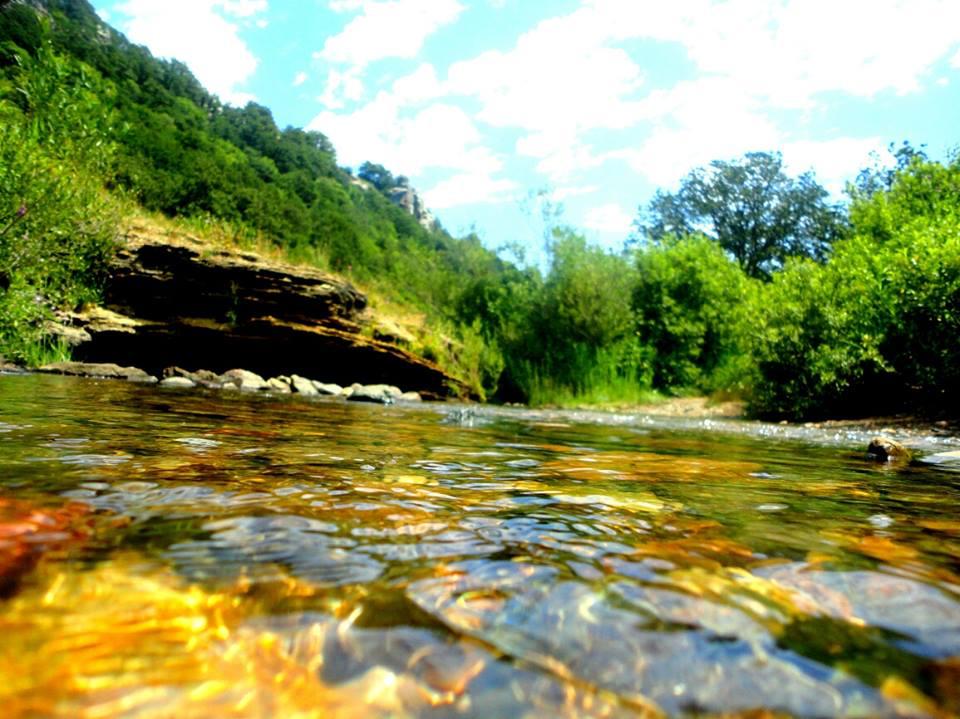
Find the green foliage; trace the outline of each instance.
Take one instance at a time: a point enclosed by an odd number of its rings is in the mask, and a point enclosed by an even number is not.
[[[94,78],[77,65],[55,55],[47,45],[38,50],[36,57],[24,63],[14,94],[18,107],[7,98],[0,99],[0,348],[7,357],[26,362],[37,362],[45,356],[62,354],[61,348],[45,344],[45,325],[55,308],[76,305],[95,298],[116,233],[116,219],[112,203],[104,197],[99,170],[109,163],[109,144],[102,139],[102,128],[83,119],[96,101],[90,90]],[[77,149],[87,142],[99,155]]]
[[[499,383],[499,398],[553,404],[598,401],[628,401],[649,388],[650,356],[636,337],[630,303],[634,271],[627,259],[588,245],[583,237],[566,228],[554,229],[549,247],[552,264],[545,280],[535,272],[506,272],[477,279],[460,296],[458,311],[462,320],[476,323],[477,330],[502,350],[504,372]]]
[[[843,212],[827,201],[828,194],[808,172],[792,179],[784,171],[780,154],[753,152],[736,161],[713,161],[708,168],[698,168],[684,177],[679,191],[675,194],[658,191],[637,222],[641,234],[654,241],[673,235],[680,236],[703,230],[735,258],[750,277],[768,278],[772,272],[782,267],[787,257],[807,257],[823,261],[834,241],[844,234]]]
[[[637,279],[633,292],[633,304],[640,342],[653,350],[653,385],[658,389],[670,391],[696,390],[710,392],[721,390],[742,390],[750,376],[748,353],[754,304],[751,300],[757,290],[757,283],[747,277],[737,264],[729,258],[718,244],[700,234],[681,238],[665,238],[659,244],[646,246],[637,252]]]
[[[763,415],[801,417],[891,412],[906,407],[935,412],[958,406],[960,381],[960,204],[960,163],[956,160],[947,166],[915,158],[893,178],[888,190],[878,189],[873,195],[856,197],[851,212],[854,237],[837,245],[833,259],[824,267],[801,261],[788,266],[762,294],[763,326],[754,349],[759,374],[752,400],[754,411]]]

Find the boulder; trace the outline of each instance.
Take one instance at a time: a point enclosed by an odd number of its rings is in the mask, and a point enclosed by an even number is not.
[[[347,398],[349,401],[357,401],[386,404],[391,404],[402,396],[402,392],[396,387],[384,384],[379,384],[375,385],[364,385],[353,388]]]
[[[314,380],[313,385],[317,392],[322,395],[335,396],[341,396],[344,392],[344,388],[338,384],[332,383],[325,383]]]
[[[422,402],[422,396],[417,392],[410,391],[412,392],[405,392],[400,395],[399,399],[406,402]]]
[[[926,464],[960,469],[960,450],[956,450],[933,454],[922,457],[918,460],[921,464]]]
[[[308,396],[315,396],[319,393],[312,380],[294,374],[290,379],[290,383],[293,389],[296,393]]]
[[[241,369],[231,369],[219,376],[224,385],[231,384],[238,389],[246,391],[259,391],[267,388],[267,383],[261,376],[247,370]]]
[[[175,376],[166,377],[160,381],[159,386],[167,388],[182,389],[188,389],[196,387],[196,383],[187,377]]]
[[[219,375],[209,370],[202,369],[192,372],[179,367],[168,367],[164,369],[162,374],[164,378],[184,378],[189,380],[194,384],[209,388],[213,388],[217,389],[221,388],[223,383]]]
[[[290,383],[283,378],[279,377],[274,377],[266,381],[266,388],[267,390],[284,394],[288,394],[292,392]]]
[[[878,461],[909,461],[911,454],[907,448],[895,440],[883,436],[879,436],[872,439],[869,444],[867,449],[867,453],[869,457]]]
[[[157,378],[136,367],[122,367],[116,364],[108,363],[96,363],[74,362],[69,361],[53,363],[40,367],[37,372],[94,378],[113,379],[120,379],[133,382],[156,383]]]

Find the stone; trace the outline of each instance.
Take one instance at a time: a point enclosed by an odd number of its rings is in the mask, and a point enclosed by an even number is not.
[[[8,360],[0,353],[0,372],[15,373],[21,372],[24,370],[21,367],[13,363]]]
[[[338,384],[332,383],[325,383],[314,380],[313,385],[319,394],[333,396],[341,396],[344,392],[344,388]]]
[[[190,380],[194,385],[198,385],[209,388],[220,389],[223,383],[219,375],[209,370],[202,369],[192,372],[179,367],[166,367],[162,373],[164,378],[184,378]]]
[[[219,377],[224,384],[232,384],[237,388],[244,391],[258,391],[267,389],[267,383],[261,376],[247,370],[241,369],[234,369],[226,371]]]
[[[399,399],[406,402],[422,402],[422,396],[417,392],[412,391],[408,392],[405,392],[400,395]]]
[[[312,380],[294,374],[290,379],[290,384],[295,392],[307,396],[315,396],[319,393]]]
[[[167,388],[182,389],[188,389],[193,388],[197,385],[194,381],[186,377],[178,376],[168,376],[160,381],[159,386]]]
[[[38,372],[45,373],[94,378],[111,379],[120,379],[133,382],[150,383],[157,383],[157,378],[136,367],[122,367],[116,364],[108,363],[95,363],[73,362],[68,361],[49,364],[39,368]]]
[[[284,394],[290,394],[292,391],[290,384],[282,378],[278,377],[274,377],[266,381],[266,388],[267,390]]]
[[[872,438],[867,449],[867,453],[869,457],[878,461],[908,461],[911,455],[909,450],[904,446],[895,440],[882,436]]]
[[[937,465],[960,468],[960,450],[942,452],[921,457],[918,461],[924,464]]]
[[[362,385],[352,387],[347,399],[351,401],[356,401],[387,404],[391,404],[397,399],[401,397],[402,393],[398,388],[389,385],[381,384],[375,385]]]

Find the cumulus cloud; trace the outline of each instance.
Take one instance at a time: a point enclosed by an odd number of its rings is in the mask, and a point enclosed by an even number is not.
[[[324,59],[331,62],[363,67],[377,60],[388,58],[410,58],[415,57],[428,37],[441,27],[454,21],[465,8],[458,0],[395,0],[377,1],[337,0],[331,4],[331,8],[340,12],[362,12],[359,16],[350,21],[341,32],[328,38],[319,54]]]
[[[307,81],[309,77],[306,72],[300,71],[302,72],[297,73],[293,81],[293,86],[298,87],[302,85]]]
[[[365,67],[381,58],[415,58],[429,35],[456,20],[464,10],[460,0],[331,0],[332,9],[358,14],[315,55],[333,66],[323,98],[328,107],[312,125],[330,136],[348,161],[377,158],[392,169],[411,175],[428,168],[450,168],[455,174],[429,191],[437,208],[508,195],[515,190],[503,179],[501,159],[485,147],[493,130],[512,132],[516,157],[525,158],[550,183],[573,188],[582,172],[613,161],[622,161],[655,184],[673,186],[693,167],[753,150],[782,150],[791,171],[815,168],[819,180],[835,193],[863,165],[878,138],[844,137],[814,141],[781,124],[785,113],[811,113],[835,93],[869,99],[883,93],[907,94],[937,82],[932,69],[945,60],[960,68],[960,3],[950,0],[789,0],[759,4],[753,0],[688,0],[666,3],[584,0],[571,12],[542,21],[519,36],[510,47],[484,52],[441,69],[426,62],[363,105]],[[687,77],[668,86],[657,84],[659,67],[645,64],[644,48],[655,45],[680,48],[689,61]],[[625,212],[603,204],[589,219],[596,228],[624,227]],[[632,138],[630,147],[613,147],[614,139]]]
[[[429,168],[449,169],[476,175],[494,173],[502,168],[502,161],[481,144],[481,133],[467,113],[457,106],[441,103],[429,105],[412,114],[401,114],[401,105],[394,94],[383,92],[358,111],[348,114],[340,114],[328,111],[323,112],[310,123],[309,128],[321,131],[331,139],[337,148],[340,159],[352,166],[371,159],[398,173],[414,176]]]
[[[603,233],[612,234],[624,237],[630,233],[635,216],[616,203],[607,203],[595,207],[589,210],[584,217],[583,224],[585,228]]]
[[[517,183],[507,179],[497,179],[486,173],[475,172],[473,173],[461,173],[438,184],[424,193],[424,197],[428,206],[440,210],[462,205],[500,202],[511,199],[518,188]]]
[[[332,0],[329,5],[334,11],[344,13],[361,13],[347,24],[342,31],[326,39],[322,49],[314,53],[314,59],[324,61],[332,65],[325,91],[319,100],[330,110],[342,109],[347,103],[359,100],[364,92],[363,78],[366,67],[373,62],[390,58],[415,58],[421,50],[427,38],[442,27],[455,21],[466,8],[457,0]]]
[[[852,180],[862,168],[871,165],[873,154],[880,157],[889,156],[883,142],[878,137],[860,138],[843,137],[820,141],[796,141],[785,144],[782,149],[783,159],[788,171],[797,174],[810,170],[814,171],[818,180],[824,187],[835,195],[840,195],[845,188],[846,182]]]
[[[128,0],[116,6],[115,10],[128,18],[122,24],[122,29],[132,41],[146,45],[157,56],[177,59],[187,64],[198,79],[206,88],[231,104],[240,105],[254,98],[241,87],[254,74],[259,62],[239,35],[239,21],[251,20],[268,9],[266,0]]]

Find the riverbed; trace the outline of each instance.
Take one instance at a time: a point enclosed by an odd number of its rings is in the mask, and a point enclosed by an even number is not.
[[[120,382],[46,376],[0,376],[0,700],[6,717],[623,717],[674,715],[950,716],[960,711],[960,472],[947,465],[872,463],[863,453],[872,432],[707,419],[675,419],[626,413],[557,412],[441,404],[383,406],[259,394],[180,391]],[[921,456],[960,448],[950,435],[914,433],[908,441]]]

